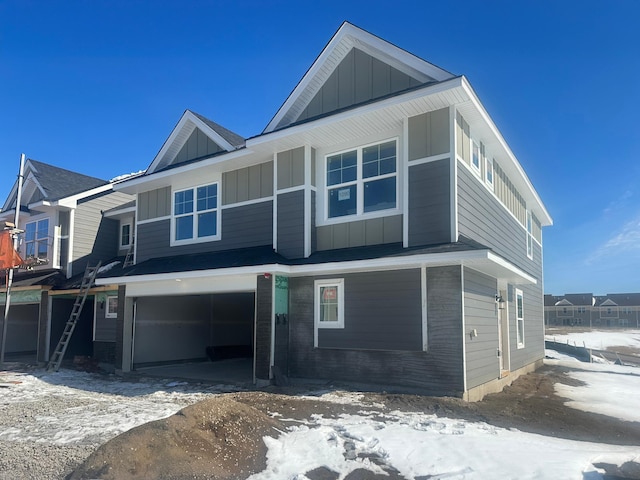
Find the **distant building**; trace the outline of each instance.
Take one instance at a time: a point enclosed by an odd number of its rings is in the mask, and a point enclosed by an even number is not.
[[[548,294],[544,296],[545,326],[605,327],[634,328],[640,328],[640,293],[615,293],[602,296],[597,296],[590,293],[579,293],[557,296]]]

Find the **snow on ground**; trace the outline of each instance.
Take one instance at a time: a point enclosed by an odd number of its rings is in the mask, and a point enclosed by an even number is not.
[[[574,332],[559,334],[550,333],[545,335],[545,340],[558,342],[587,348],[605,350],[609,347],[619,346],[634,347],[640,349],[640,330],[631,330],[609,331],[596,330],[587,332]]]
[[[621,465],[628,461],[640,462],[640,448],[572,441],[495,427],[487,424],[418,413],[398,412],[383,414],[364,409],[357,415],[346,415],[332,419],[315,416],[309,421],[290,428],[278,438],[264,438],[268,451],[266,470],[253,476],[250,480],[308,480],[304,473],[323,466],[339,473],[340,480],[357,468],[383,474],[377,459],[394,468],[408,480],[424,478],[471,479],[502,478],[535,479],[598,479],[603,477],[592,464],[601,462]],[[0,389],[0,440],[12,442],[32,442],[63,445],[99,444],[137,425],[168,416],[187,405],[233,388],[225,386],[208,387],[167,380],[136,379],[130,380],[66,370],[51,375],[38,370],[28,374],[0,372],[0,383],[9,387]],[[568,375],[585,382],[585,387],[558,388],[561,395],[571,399],[571,406],[585,409],[594,405],[618,405],[620,409],[598,412],[617,417],[623,411],[632,414],[640,394],[640,368],[579,363],[572,359],[545,361],[574,369]],[[63,405],[62,414],[51,415],[41,414],[32,422],[17,422],[9,426],[2,423],[2,411],[9,403],[24,405],[26,414],[30,404],[44,400]],[[320,400],[360,403],[358,394],[342,395],[328,393],[321,396]],[[633,406],[624,402],[633,398],[637,400]]]

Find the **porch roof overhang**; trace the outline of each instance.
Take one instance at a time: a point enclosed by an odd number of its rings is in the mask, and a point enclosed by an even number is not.
[[[228,252],[219,252],[227,255],[218,257],[222,263],[215,265],[216,255],[211,256],[209,264],[203,262],[200,269],[189,269],[189,261],[179,262],[177,257],[173,257],[169,264],[184,265],[185,269],[158,269],[160,259],[151,260],[125,271],[120,275],[96,279],[96,285],[118,285],[163,284],[170,282],[196,281],[204,279],[235,279],[245,285],[258,275],[265,274],[277,274],[291,276],[301,276],[354,273],[359,272],[379,272],[426,267],[451,266],[461,266],[470,268],[495,278],[518,284],[536,284],[538,279],[485,247],[457,242],[455,243],[422,248],[404,249],[398,244],[320,252],[306,259],[288,260],[273,252],[265,262],[229,262]],[[186,283],[175,290],[183,291]]]

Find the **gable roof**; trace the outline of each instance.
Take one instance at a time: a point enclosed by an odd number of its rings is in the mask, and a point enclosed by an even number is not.
[[[25,163],[24,176],[24,186],[27,187],[27,183],[32,183],[42,196],[41,200],[52,201],[59,200],[98,187],[109,184],[108,181],[76,172],[31,159],[27,159]],[[17,193],[17,181],[16,181],[3,207],[2,211],[15,208],[16,197]]]
[[[348,22],[344,22],[319,55],[262,133],[268,133],[291,124],[295,122],[303,111],[312,101],[316,95],[349,53],[356,48],[377,60],[406,75],[420,84],[438,82],[454,78],[453,74],[422,59]]]
[[[178,122],[147,170],[145,174],[149,174],[169,168],[177,163],[182,164],[198,158],[189,158],[184,161],[176,162],[178,155],[193,134],[198,130],[202,132],[210,142],[213,142],[218,148],[219,152],[230,152],[244,147],[245,141],[243,137],[200,115],[187,109]],[[211,156],[210,152],[201,156]]]

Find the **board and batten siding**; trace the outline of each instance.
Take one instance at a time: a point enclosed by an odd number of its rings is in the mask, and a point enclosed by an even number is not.
[[[445,159],[412,166],[409,166],[408,225],[408,246],[414,246],[445,243],[451,242],[451,204],[450,159]]]
[[[137,200],[138,220],[143,221],[167,216],[171,215],[171,187],[167,186],[162,188],[140,193]]]
[[[188,161],[212,155],[225,151],[224,149],[217,144],[207,135],[196,127],[171,163],[173,165],[181,164]]]
[[[304,147],[299,147],[294,149],[277,153],[277,188],[280,190],[303,185],[304,183]]]
[[[434,111],[408,118],[408,136],[409,144],[408,149],[409,157],[409,161],[411,161],[450,152],[450,129],[449,108],[445,108]]]
[[[164,219],[152,222],[139,224],[137,228],[137,263],[151,258],[216,251],[267,245],[273,244],[273,201],[266,201],[237,207],[221,209],[221,240],[215,241],[175,246],[170,246],[171,224],[171,219]]]
[[[316,378],[408,387],[430,394],[460,396],[463,390],[462,341],[462,301],[460,268],[452,267],[427,268],[428,351],[422,351],[421,279],[419,270],[368,273],[330,276],[345,279],[345,324],[360,322],[359,328],[366,329],[369,314],[373,315],[376,328],[370,332],[362,331],[362,339],[351,334],[351,342],[332,337],[333,342],[340,341],[343,348],[314,348],[314,280],[320,277],[293,277],[289,279],[289,312],[290,328],[289,357],[289,375],[298,378]],[[373,312],[370,304],[379,305],[381,296],[390,305]],[[406,305],[401,305],[394,298],[399,295]],[[408,291],[399,293],[398,284]],[[331,336],[339,337],[340,331],[335,331]]]
[[[305,227],[304,223],[305,197],[303,189],[278,195],[277,206],[277,252],[287,258],[300,258],[304,257],[304,231]]]
[[[117,220],[104,218],[102,213],[132,200],[130,196],[119,192],[108,192],[84,199],[79,201],[75,211],[74,221],[72,263],[72,274],[84,273],[87,263],[95,264],[97,261],[116,257],[118,249],[118,228],[119,224]]]
[[[402,242],[402,215],[391,216],[341,223],[330,225],[316,227],[317,243],[317,250],[325,250],[372,245]]]
[[[222,173],[222,205],[227,205],[273,196],[273,161],[260,164],[251,166],[228,172]]]
[[[295,121],[301,121],[374,99],[420,85],[421,82],[362,51],[354,47],[343,59]]]
[[[464,268],[464,293],[465,341],[467,388],[470,389],[496,379],[500,377],[498,351],[499,345],[498,341],[497,308],[495,297],[497,290],[497,279],[468,268]],[[471,335],[474,330],[477,335]]]

